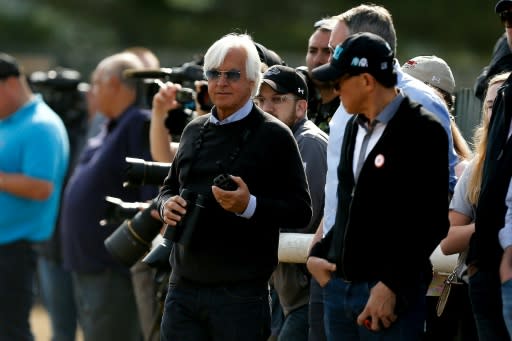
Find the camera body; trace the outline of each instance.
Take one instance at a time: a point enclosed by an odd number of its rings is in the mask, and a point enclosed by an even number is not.
[[[239,187],[238,186],[232,179],[229,175],[230,174],[223,173],[214,178],[213,183],[216,186],[222,189],[227,191],[231,191],[235,190]]]

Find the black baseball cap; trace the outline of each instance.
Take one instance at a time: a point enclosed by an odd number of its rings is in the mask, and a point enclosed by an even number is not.
[[[270,86],[275,91],[282,94],[288,93],[292,93],[298,97],[307,100],[308,98],[308,89],[306,81],[303,75],[298,71],[291,67],[282,65],[275,65],[267,69],[267,70],[263,75],[262,82]]]
[[[16,76],[16,77],[20,76],[21,72],[20,73],[20,68],[15,58],[5,53],[0,52],[0,79],[4,79],[12,76]]]
[[[512,6],[512,0],[501,0],[499,1],[498,1],[495,7],[495,11],[496,13],[500,13],[509,8]]]
[[[368,73],[375,77],[381,83],[387,84],[394,79],[393,84],[396,84],[396,72],[393,67],[394,55],[393,51],[388,43],[382,38],[375,34],[367,32],[360,32],[350,36],[341,44],[337,46],[329,63],[313,69],[312,74],[313,78],[323,82],[332,81],[339,79],[346,74],[353,75],[357,75],[363,73]]]
[[[261,62],[266,64],[269,67],[275,65],[284,65],[286,64],[280,56],[273,50],[269,49],[260,43],[256,42],[254,42],[255,45]]]

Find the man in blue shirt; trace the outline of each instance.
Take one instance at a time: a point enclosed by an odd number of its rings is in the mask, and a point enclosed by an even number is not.
[[[0,310],[0,340],[33,340],[29,322],[29,316],[33,301],[33,281],[37,256],[32,248],[33,243],[48,240],[53,232],[57,218],[62,185],[67,171],[69,159],[69,142],[65,127],[59,116],[43,101],[41,96],[33,94],[16,60],[7,54],[0,53],[0,206],[2,210],[0,217]]]

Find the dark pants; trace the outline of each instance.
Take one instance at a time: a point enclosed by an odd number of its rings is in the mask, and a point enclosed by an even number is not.
[[[311,277],[310,288],[309,317],[309,341],[326,341],[324,322],[323,292],[323,290],[315,279]]]
[[[30,313],[33,303],[33,287],[36,268],[36,254],[29,242],[17,242],[9,244],[0,245],[0,341],[10,341],[14,340],[18,341],[33,340],[29,321]]]
[[[253,283],[233,284],[221,286],[214,286],[196,285],[186,281],[180,280],[175,284],[171,284],[166,298],[161,327],[161,340],[172,341],[265,341],[270,335],[270,309],[268,283]]]
[[[425,303],[426,285],[411,284],[411,290],[417,292],[414,302],[408,302],[406,310],[398,314],[398,318],[390,327],[377,332],[371,331],[362,326],[357,325],[357,317],[363,310],[368,300],[371,288],[377,283],[373,282],[363,282],[361,281],[349,283],[344,281],[340,278],[333,276],[324,288],[324,304],[326,331],[327,339],[332,341],[339,340],[350,340],[409,341],[421,340],[423,332],[425,317]]]
[[[490,340],[495,341],[506,340],[510,340],[503,317],[502,308],[501,285],[498,270],[494,271],[478,270],[469,277],[469,288],[470,298],[479,338],[481,340]]]

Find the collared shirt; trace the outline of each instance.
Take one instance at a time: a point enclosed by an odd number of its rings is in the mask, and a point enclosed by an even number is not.
[[[512,245],[512,179],[508,188],[506,197],[505,202],[507,206],[507,209],[505,217],[505,223],[504,227],[499,230],[499,241],[502,248],[505,249]]]
[[[228,124],[234,122],[238,121],[248,116],[251,111],[254,104],[252,100],[250,99],[238,110],[233,114],[229,116],[222,121],[217,118],[216,108],[214,106],[212,109],[209,121],[213,124],[220,125]],[[252,217],[256,209],[256,198],[254,195],[250,194],[249,202],[247,207],[245,211],[238,215],[244,218],[248,219]]]
[[[365,160],[368,155],[382,135],[388,123],[395,114],[403,100],[405,98],[401,91],[383,110],[375,119],[377,121],[374,127],[364,155]],[[356,137],[353,159],[353,169],[355,175],[358,162],[362,144],[365,135],[366,135],[369,122],[363,115],[359,114],[358,117],[358,125],[364,129],[358,129]]]
[[[341,148],[346,124],[351,116],[344,109],[342,102],[329,123],[330,131],[327,152],[327,160],[328,168],[326,177],[325,196],[324,219],[323,231],[324,235],[331,229],[334,224],[338,205],[337,191],[338,185],[338,167],[341,156]],[[453,147],[453,139],[451,133],[449,112],[442,100],[429,86],[401,71],[399,62],[395,60],[394,67],[397,74],[397,87],[412,100],[421,104],[438,118],[448,135],[449,143],[449,148],[448,152],[450,169],[449,189],[452,193],[456,182],[455,172],[454,170],[458,160],[457,156]]]

